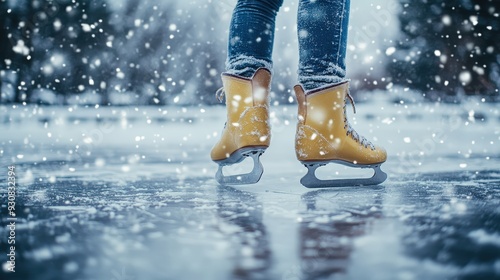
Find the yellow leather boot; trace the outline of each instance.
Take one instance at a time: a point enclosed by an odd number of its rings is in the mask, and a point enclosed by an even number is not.
[[[346,114],[346,100],[350,100],[355,111],[353,99],[348,92],[348,82],[340,84],[305,94],[303,87],[298,85],[294,88],[299,106],[298,115],[298,122],[296,136],[296,155],[299,161],[308,168],[308,173],[300,180],[303,185],[310,188],[348,186],[381,184],[387,177],[386,173],[380,170],[380,165],[385,162],[387,157],[386,152],[383,148],[376,146],[360,135],[350,126]],[[321,180],[316,177],[315,170],[319,167],[329,163],[336,163],[359,168],[373,168],[375,172],[373,177],[369,178],[328,180]]]
[[[269,95],[271,79],[271,73],[267,69],[261,68],[256,71],[253,77],[249,79],[241,77],[225,74],[222,75],[223,87],[223,92],[226,98],[227,120],[225,127],[220,140],[216,143],[211,152],[211,159],[219,165],[216,175],[216,179],[220,184],[227,185],[251,184],[259,181],[263,172],[263,168],[259,158],[269,145],[270,141],[269,106]],[[222,170],[223,166],[235,164],[240,162],[246,157],[251,157],[254,162],[253,170],[249,173],[240,175],[224,176]]]

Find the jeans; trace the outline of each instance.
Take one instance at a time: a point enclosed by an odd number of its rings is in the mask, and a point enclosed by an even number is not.
[[[345,63],[349,14],[350,0],[299,0],[297,20],[299,49],[299,60],[298,75],[299,83],[308,91],[340,83],[345,81],[346,69]],[[228,58],[226,64],[226,73],[250,78],[258,68],[266,68],[272,71],[272,55],[276,15],[284,0],[239,0],[233,12],[229,33]]]

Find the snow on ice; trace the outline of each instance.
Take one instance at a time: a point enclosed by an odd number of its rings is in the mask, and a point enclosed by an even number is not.
[[[348,46],[348,71],[357,103],[357,115],[347,112],[355,129],[372,142],[387,148],[389,159],[382,167],[390,176],[382,186],[310,191],[298,183],[306,169],[296,160],[294,145],[297,111],[292,92],[297,54],[294,3],[285,3],[276,25],[275,56],[271,113],[272,145],[261,158],[266,172],[257,185],[236,188],[217,185],[213,177],[217,168],[208,155],[223,128],[227,112],[212,95],[220,86],[219,75],[224,66],[226,30],[233,4],[209,1],[155,2],[109,1],[111,16],[99,13],[108,7],[89,7],[85,14],[70,1],[52,1],[50,5],[61,5],[64,17],[43,10],[39,18],[50,27],[33,29],[32,42],[16,33],[7,49],[12,56],[2,61],[0,111],[0,166],[16,165],[17,240],[21,266],[15,276],[19,279],[275,279],[387,279],[500,278],[500,239],[498,206],[500,201],[500,114],[496,100],[500,78],[498,65],[481,62],[480,57],[495,54],[499,46],[493,41],[481,45],[474,42],[498,31],[498,11],[481,5],[462,6],[478,13],[457,22],[459,13],[439,12],[447,5],[431,3],[430,13],[401,13],[409,23],[400,27],[397,13],[422,8],[421,4],[378,0],[368,5],[352,3],[350,38]],[[422,31],[414,15],[433,23],[455,47],[426,43],[422,33],[417,41],[398,39],[401,35]],[[317,172],[325,179],[368,175],[342,166],[329,166]],[[398,74],[426,60],[444,70],[428,75],[421,70],[415,78],[406,73],[397,81]],[[36,78],[19,74],[19,59],[29,61],[40,74]],[[468,63],[449,70],[456,61],[453,50],[460,49]],[[13,1],[0,1],[0,6],[8,2],[7,17],[21,12]],[[53,45],[45,39],[63,32],[64,43]],[[33,22],[21,21],[18,30],[26,30]],[[477,79],[486,82],[488,91],[478,89]],[[87,69],[89,73],[67,73],[79,67]],[[65,21],[73,15],[78,15],[78,24]],[[2,280],[9,268],[2,260]],[[6,227],[0,227],[0,236],[9,236]],[[78,48],[77,39],[86,40],[86,46]],[[237,173],[249,166],[241,165],[232,169]],[[3,171],[0,181],[4,186],[8,179]],[[298,30],[298,37],[309,36],[306,31]],[[387,70],[390,64],[406,67]],[[465,96],[473,90],[478,97]],[[33,44],[48,46],[39,50]],[[415,90],[416,83],[426,88]],[[7,198],[5,186],[0,192]]]

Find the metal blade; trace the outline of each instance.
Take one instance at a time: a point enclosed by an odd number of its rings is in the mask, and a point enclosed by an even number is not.
[[[220,165],[216,173],[215,178],[218,183],[222,185],[237,185],[252,184],[257,183],[260,179],[262,175],[264,170],[262,165],[260,161],[260,156],[265,152],[265,147],[253,147],[241,149],[232,154],[227,160],[216,162]],[[228,176],[224,175],[222,170],[224,166],[235,164],[241,162],[246,157],[252,157],[254,164],[252,171],[248,173]]]
[[[308,169],[307,174],[300,180],[301,184],[308,188],[332,188],[337,187],[360,186],[376,185],[385,181],[388,175],[380,169],[381,164],[369,165],[356,165],[345,162],[339,161],[332,161],[330,162],[303,163]],[[338,179],[328,180],[321,180],[317,178],[315,172],[318,167],[325,165],[329,163],[338,163],[352,167],[359,168],[374,168],[374,175],[369,178]]]

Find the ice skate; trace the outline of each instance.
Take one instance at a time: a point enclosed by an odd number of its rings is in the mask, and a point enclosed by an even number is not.
[[[301,183],[308,188],[314,188],[369,185],[381,184],[388,176],[379,168],[386,160],[386,153],[384,149],[376,146],[360,135],[350,126],[346,113],[346,105],[347,99],[351,102],[355,112],[353,99],[348,92],[348,82],[322,89],[306,95],[302,86],[298,85],[294,87],[299,107],[296,137],[296,153],[298,160],[306,166],[308,170],[307,174],[301,179]],[[375,172],[371,178],[338,179],[334,180],[319,180],[315,173],[317,168],[329,163],[337,163],[356,168],[373,168]]]
[[[222,185],[228,185],[251,184],[259,181],[263,172],[263,167],[260,161],[260,157],[268,147],[270,143],[269,106],[269,91],[271,79],[271,74],[268,70],[261,68],[254,75],[251,79],[225,74],[222,75],[223,85],[223,91],[219,92],[225,95],[227,112],[227,121],[220,140],[216,144],[211,152],[211,159],[219,165],[215,178]],[[246,157],[251,157],[254,163],[253,170],[249,173],[229,176],[225,176],[222,170],[224,166],[240,163]]]

